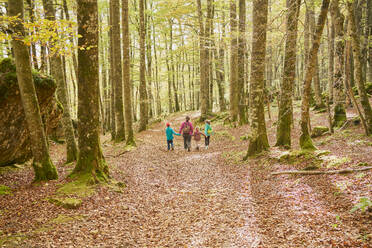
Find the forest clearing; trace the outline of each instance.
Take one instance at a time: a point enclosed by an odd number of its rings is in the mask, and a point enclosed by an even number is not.
[[[0,247],[242,247],[247,248],[286,247],[372,247],[372,0],[112,0],[0,0]]]

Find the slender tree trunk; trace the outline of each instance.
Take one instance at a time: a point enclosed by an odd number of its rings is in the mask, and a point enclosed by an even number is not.
[[[264,110],[264,85],[265,69],[266,47],[266,36],[268,12],[268,0],[253,0],[253,24],[252,53],[251,76],[250,78],[251,82],[251,87],[252,103],[250,108],[251,110],[251,132],[249,136],[249,144],[246,158],[260,153],[269,148],[269,146],[266,129]]]
[[[313,85],[314,93],[315,105],[315,109],[321,109],[325,107],[325,106],[322,100],[321,92],[320,88],[319,71],[319,62],[317,57],[315,65],[315,69],[313,77]],[[315,15],[315,9],[314,11],[315,4],[313,0],[310,2],[309,15],[309,21],[310,31],[312,35],[315,33],[315,27],[316,29],[315,22],[316,22]],[[313,43],[313,39],[312,40]]]
[[[212,61],[212,57],[211,50],[212,44],[211,40],[212,32],[213,24],[212,26],[213,14],[213,0],[207,0],[207,15],[205,27],[205,50],[206,48],[205,55],[205,61],[206,65],[205,78],[206,76],[205,84],[206,82],[205,89],[205,95],[207,103],[207,111],[208,113],[212,112],[213,108],[213,99],[212,95],[213,95],[212,91],[213,87],[213,82]]]
[[[350,32],[354,62],[354,70],[355,80],[358,88],[358,92],[360,97],[361,104],[364,111],[364,116],[367,124],[368,130],[368,134],[372,134],[372,110],[367,93],[365,87],[365,83],[363,80],[362,69],[362,65],[361,61],[362,61],[360,45],[360,41],[356,26],[355,19],[355,9],[353,3],[347,1],[347,6],[350,24],[351,25]]]
[[[239,31],[238,60],[237,64],[238,68],[237,88],[239,104],[238,106],[239,112],[239,124],[242,125],[246,124],[247,122],[245,110],[246,110],[245,105],[244,87],[245,77],[245,62],[246,40],[246,34],[245,30],[246,20],[246,7],[245,0],[239,0]]]
[[[57,85],[57,98],[61,103],[64,109],[62,119],[62,125],[64,130],[64,134],[66,139],[67,150],[67,154],[66,163],[68,163],[76,160],[78,152],[74,134],[70,111],[70,106],[67,93],[67,89],[66,84],[64,80],[63,69],[64,67],[60,55],[57,53],[51,55],[50,59],[51,69],[51,73],[56,81]],[[43,4],[46,18],[53,21],[56,20],[55,14],[55,10],[53,6],[52,1],[43,0]]]
[[[123,32],[122,30],[123,40],[123,68],[124,94],[124,100],[125,112],[124,110],[125,118],[125,127],[127,135],[126,141],[127,145],[135,145],[134,134],[133,130],[132,109],[132,95],[131,91],[130,68],[130,51],[129,28],[129,17],[128,0],[122,0],[122,26]]]
[[[298,16],[299,16],[301,0],[287,0],[287,10],[288,8],[286,19],[286,36],[284,70],[281,88],[278,120],[277,133],[277,137],[276,146],[282,146],[286,148],[291,148],[291,124],[293,113],[292,100],[293,90],[295,82],[296,61],[297,43],[297,32]]]
[[[145,39],[146,33],[144,19],[144,10],[145,12],[144,0],[139,0],[139,8],[140,30],[140,83],[140,118],[139,131],[141,131],[146,130],[148,122],[147,93],[146,78],[146,74],[145,53],[146,55],[145,46]]]
[[[344,52],[345,48],[344,25],[344,17],[339,8],[339,0],[333,0],[330,6],[330,11],[332,18],[332,23],[335,29],[336,48],[335,51],[335,62],[333,82],[334,100],[334,118],[333,127],[341,127],[346,120],[345,100],[344,87],[344,77],[343,79],[344,71]]]
[[[335,43],[335,30],[333,22],[327,20],[328,34],[328,91],[329,101],[333,103],[333,91],[334,73],[334,59],[335,51],[334,53]]]
[[[230,27],[231,31],[230,52],[230,115],[233,122],[237,121],[239,112],[239,101],[238,68],[238,47],[237,30],[236,7],[236,0],[230,0]]]
[[[200,76],[200,104],[201,114],[200,121],[204,121],[207,117],[208,111],[208,98],[207,100],[208,92],[208,85],[207,76],[206,76],[208,72],[208,64],[207,55],[208,51],[206,47],[205,46],[206,43],[205,38],[206,29],[204,27],[202,10],[201,9],[201,0],[196,0],[197,2],[198,17],[199,25],[199,40],[200,62],[200,66],[199,70]],[[199,99],[197,102],[197,107],[199,107]]]
[[[124,121],[123,100],[123,90],[122,69],[120,37],[120,4],[119,0],[110,0],[111,2],[110,7],[113,9],[111,10],[112,16],[112,50],[113,62],[112,66],[113,72],[113,82],[115,86],[114,95],[115,93],[115,119],[116,129],[115,142],[120,142],[125,140],[125,125]]]
[[[222,13],[221,36],[219,43],[218,54],[218,56],[216,51],[216,59],[217,57],[216,67],[217,83],[219,95],[219,101],[220,111],[226,111],[226,106],[225,99],[224,94],[225,96],[225,70],[224,70],[225,52],[226,47],[225,40],[225,15],[223,11]]]
[[[15,22],[12,28],[17,35],[17,37],[13,37],[12,43],[17,71],[16,73],[25,115],[31,142],[31,148],[33,156],[33,160],[32,165],[34,169],[35,177],[34,181],[52,180],[58,178],[57,171],[50,158],[46,136],[44,130],[42,121],[37,97],[32,75],[31,62],[28,47],[23,43],[24,33],[24,28],[21,22]],[[23,20],[23,0],[8,0],[8,6],[9,16],[17,16]]]
[[[323,0],[314,35],[312,47],[309,54],[308,64],[306,66],[306,71],[303,92],[303,96],[301,108],[301,128],[300,145],[302,149],[316,149],[310,137],[309,127],[310,119],[309,111],[310,101],[311,82],[316,68],[315,68],[317,60],[317,55],[320,45],[320,41],[324,27],[327,16],[328,9],[329,5],[329,0]]]
[[[109,23],[110,27],[109,32],[109,40],[110,38],[109,47],[109,59],[110,63],[109,76],[110,87],[111,91],[110,90],[111,100],[110,104],[111,120],[111,139],[114,140],[116,139],[116,123],[115,112],[116,114],[115,107],[115,93],[114,66],[113,37],[113,32],[112,28],[113,24],[113,9],[111,6],[112,2],[110,2],[110,6],[109,11],[110,12],[109,17]]]
[[[79,35],[78,42],[78,47],[91,47],[91,49],[79,50],[78,53],[78,99],[79,97],[78,114],[79,151],[78,161],[73,173],[82,174],[89,174],[91,177],[87,183],[96,183],[100,181],[107,181],[109,176],[109,170],[102,152],[100,141],[99,104],[99,73],[98,56],[99,58],[98,47],[99,37],[97,33],[98,27],[98,7],[97,0],[77,0],[78,31]]]

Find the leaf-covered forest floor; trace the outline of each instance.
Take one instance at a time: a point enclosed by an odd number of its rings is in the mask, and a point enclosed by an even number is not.
[[[257,158],[242,162],[249,142],[242,137],[247,134],[248,126],[233,128],[223,125],[223,121],[216,121],[211,123],[214,129],[210,149],[187,152],[183,150],[182,137],[175,137],[175,151],[167,152],[164,132],[165,122],[153,124],[148,131],[137,134],[137,148],[124,153],[124,144],[111,144],[109,135],[102,137],[104,154],[110,166],[112,177],[128,186],[121,190],[116,187],[98,187],[94,189],[84,189],[72,195],[63,185],[72,180],[66,178],[74,165],[64,165],[64,145],[51,144],[51,152],[60,176],[59,180],[32,186],[33,170],[26,165],[16,169],[0,168],[0,185],[6,185],[11,189],[0,195],[0,246],[7,247],[372,247],[372,212],[349,212],[362,196],[372,198],[372,171],[340,175],[295,176],[288,175],[270,176],[271,172],[292,169],[301,169],[313,164],[321,170],[348,168],[372,162],[372,139],[364,136],[360,125],[313,139],[319,149],[329,151],[320,156],[292,152],[293,157],[283,156],[285,152],[271,146],[271,151]],[[65,197],[82,199],[82,205],[76,209],[67,209],[52,203],[47,199]],[[327,125],[326,113],[312,113],[312,125]],[[276,124],[274,118],[267,122],[270,145],[275,143]],[[186,113],[172,116],[168,119],[177,131]],[[299,125],[295,124],[293,150],[298,150]],[[299,104],[295,104],[295,123],[299,119]],[[198,113],[188,113],[195,120]],[[276,117],[276,108],[272,108],[272,115]],[[347,115],[356,115],[350,108]]]

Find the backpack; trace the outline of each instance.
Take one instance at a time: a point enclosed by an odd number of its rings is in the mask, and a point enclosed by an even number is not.
[[[183,134],[189,134],[191,130],[190,124],[187,122],[185,122],[185,124],[183,128]]]

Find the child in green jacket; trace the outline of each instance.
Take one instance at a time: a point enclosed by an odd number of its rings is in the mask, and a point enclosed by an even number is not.
[[[210,124],[211,124],[210,120],[206,120],[205,123],[205,129],[204,127],[205,135],[205,148],[208,149],[210,142],[210,137],[212,133],[212,129]]]

